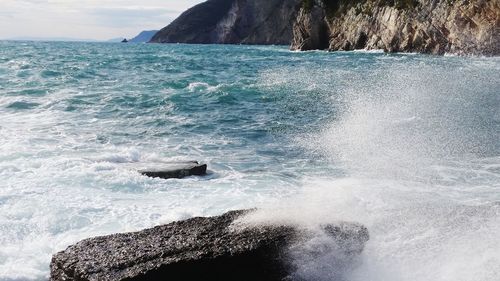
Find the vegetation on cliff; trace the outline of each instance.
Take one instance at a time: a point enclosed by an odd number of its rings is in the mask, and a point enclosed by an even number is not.
[[[361,6],[365,5],[368,7],[381,7],[385,6],[389,7],[393,7],[397,9],[411,9],[416,8],[419,4],[418,0],[321,0],[317,1],[313,0],[303,0],[302,6],[306,11],[310,11],[316,2],[322,6],[326,11],[329,17],[334,17],[346,12],[349,8],[355,7],[362,13]],[[453,0],[447,0],[450,1],[455,1]]]

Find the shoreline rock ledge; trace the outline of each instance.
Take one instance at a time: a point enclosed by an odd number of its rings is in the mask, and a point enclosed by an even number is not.
[[[297,269],[290,252],[290,246],[296,250],[298,246],[309,241],[317,241],[316,231],[309,229],[302,229],[296,226],[261,226],[233,227],[233,222],[251,210],[230,211],[220,216],[204,218],[199,217],[155,227],[137,232],[117,234],[92,238],[81,241],[54,255],[52,259],[50,281],[73,280],[167,280],[172,281],[181,280],[198,281],[205,280],[274,281],[286,279]],[[369,239],[367,229],[363,226],[353,223],[340,223],[319,227],[320,236],[329,238],[337,247],[339,259],[357,255],[362,251],[365,243]],[[315,247],[314,253],[318,254],[319,247]]]

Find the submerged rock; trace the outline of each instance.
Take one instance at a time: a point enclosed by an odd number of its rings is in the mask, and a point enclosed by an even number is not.
[[[183,162],[165,163],[157,164],[153,167],[144,168],[139,170],[141,174],[149,177],[166,179],[173,178],[183,178],[189,176],[197,175],[198,176],[205,175],[207,170],[207,164],[200,164],[194,161],[192,162]]]
[[[87,239],[69,247],[65,250],[54,255],[51,264],[51,281],[74,280],[185,280],[194,281],[200,280],[278,281],[294,274],[295,267],[288,254],[289,247],[299,244],[313,236],[312,231],[292,226],[272,226],[232,227],[233,221],[250,211],[232,211],[220,216],[207,218],[199,217],[172,223],[137,232],[117,234]],[[338,249],[342,249],[342,255],[352,256],[361,252],[368,237],[368,230],[361,225],[348,223],[324,226],[321,232],[339,245]]]

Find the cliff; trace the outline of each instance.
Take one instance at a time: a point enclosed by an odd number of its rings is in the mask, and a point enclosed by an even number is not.
[[[209,0],[190,8],[169,25],[158,32],[150,42],[155,43],[200,43],[239,44],[290,44],[292,37],[292,27],[301,4],[301,0]]]
[[[291,49],[296,50],[303,50],[320,49],[334,51],[338,50],[371,49],[382,49],[388,52],[414,52],[436,54],[452,53],[457,54],[492,55],[500,55],[500,0],[343,0],[302,0],[302,6],[293,27],[293,38]]]
[[[436,54],[452,53],[457,54],[492,55],[500,55],[500,0],[209,0],[186,11],[172,23],[158,32],[150,42],[157,43],[280,44],[291,44],[291,50],[309,50],[316,49],[334,51],[338,50],[373,49],[382,49],[388,52],[412,52]]]

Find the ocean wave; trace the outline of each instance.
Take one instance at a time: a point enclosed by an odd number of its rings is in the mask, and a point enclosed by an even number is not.
[[[498,95],[499,81],[492,76],[500,67],[499,60],[461,57],[443,58],[421,55],[384,55],[349,52],[332,53],[320,52],[294,53],[280,47],[88,44],[84,43],[25,43],[5,42],[0,67],[7,72],[0,77],[0,175],[0,280],[47,280],[52,254],[79,240],[94,236],[141,229],[193,216],[214,215],[233,209],[261,207],[254,219],[260,221],[293,221],[300,224],[318,224],[341,220],[357,221],[369,227],[371,238],[355,266],[344,273],[344,280],[409,280],[497,281],[498,274],[499,196]],[[143,177],[136,169],[142,164],[194,160],[209,164],[208,177],[166,180]],[[325,280],[333,269],[326,259],[301,272],[306,279]],[[9,109],[5,106],[21,101],[40,104],[28,110]],[[24,63],[32,74],[25,79],[16,76]],[[51,75],[40,75],[47,70],[58,72]],[[296,263],[304,268],[312,263]]]
[[[214,92],[218,90],[222,85],[220,85],[212,86],[207,83],[201,82],[191,82],[187,87],[187,89],[191,92]]]

